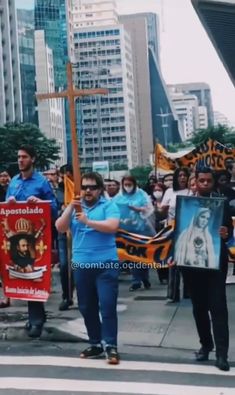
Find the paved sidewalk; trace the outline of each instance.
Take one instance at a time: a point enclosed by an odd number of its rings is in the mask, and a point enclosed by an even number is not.
[[[165,355],[170,351],[176,354],[185,352],[193,354],[194,350],[198,349],[199,345],[192,313],[191,300],[183,300],[179,303],[169,304],[166,298],[166,286],[159,284],[156,271],[152,270],[151,275],[152,288],[148,290],[143,289],[130,293],[128,289],[130,284],[130,275],[121,274],[120,278],[120,286],[118,307],[119,321],[119,337],[120,351],[128,349],[130,353],[136,354],[142,352],[147,354],[156,349],[164,351]],[[53,291],[46,305],[48,318],[41,337],[41,341],[66,342],[83,342],[87,340],[85,328],[76,303],[70,310],[62,312],[57,309],[61,299],[61,294],[58,269],[53,274]],[[10,308],[0,310],[0,339],[12,341],[30,341],[24,328],[27,317],[27,311],[26,302],[13,300]],[[227,289],[230,323],[230,361],[235,362],[235,284],[227,284]]]

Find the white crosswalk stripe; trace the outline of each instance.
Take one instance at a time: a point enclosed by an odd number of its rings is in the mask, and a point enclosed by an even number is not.
[[[139,394],[158,395],[156,394],[165,395],[181,395],[187,391],[187,394],[194,395],[234,395],[234,388],[212,387],[206,387],[196,386],[198,387],[177,385],[165,384],[145,383],[112,381],[78,380],[44,379],[46,378],[19,378],[11,377],[9,378],[1,378],[0,385],[1,389],[35,390],[60,391],[68,391],[69,387],[74,392],[88,392],[116,394]]]
[[[110,370],[110,365],[106,364],[102,359],[94,359],[86,360],[86,359],[62,357],[44,356],[29,356],[25,357],[17,356],[1,356],[0,361],[0,365],[5,365],[12,364],[16,365],[43,366],[56,366],[71,367],[95,369],[101,369]],[[235,376],[235,369],[233,366],[229,372],[220,371],[213,366],[194,364],[180,364],[168,363],[150,362],[142,361],[144,362],[134,361],[121,361],[120,365],[115,365],[114,369],[117,370],[144,371],[160,371],[180,373],[214,374],[218,375]]]
[[[84,360],[72,357],[38,356],[6,356],[0,356],[0,390],[8,390],[23,391],[24,394],[29,394],[32,390],[35,395],[44,391],[47,393],[63,393],[66,395],[71,393],[114,394],[183,395],[181,394],[194,395],[234,395],[235,373],[234,367],[228,372],[223,372],[217,369],[213,366],[192,364],[181,364],[140,361],[121,361],[120,365],[114,366],[110,366],[103,359],[95,360]],[[184,377],[188,376],[187,383],[179,381],[179,377]],[[195,382],[190,378],[196,376]],[[12,378],[8,373],[13,371]],[[210,379],[214,377],[215,383]],[[16,377],[16,372],[20,376]],[[207,375],[210,380],[207,380]],[[161,380],[158,379],[162,376]]]

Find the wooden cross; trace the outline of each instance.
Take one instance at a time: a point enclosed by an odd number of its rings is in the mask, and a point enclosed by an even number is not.
[[[108,90],[103,88],[91,89],[82,89],[84,90],[74,88],[73,84],[72,71],[72,64],[68,62],[67,67],[67,90],[61,92],[57,92],[41,94],[36,94],[37,100],[46,100],[56,98],[67,98],[69,103],[70,117],[70,123],[72,146],[72,160],[74,180],[74,195],[76,196],[80,195],[81,181],[80,164],[77,138],[76,127],[75,99],[75,98],[79,97],[88,96],[99,94],[107,94]]]

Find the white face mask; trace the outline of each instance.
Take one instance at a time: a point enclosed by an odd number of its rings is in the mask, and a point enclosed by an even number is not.
[[[127,193],[129,193],[133,192],[134,187],[133,186],[129,187],[131,186],[125,186],[124,189]]]
[[[161,199],[163,195],[163,192],[159,191],[155,191],[154,190],[153,195],[156,199]]]

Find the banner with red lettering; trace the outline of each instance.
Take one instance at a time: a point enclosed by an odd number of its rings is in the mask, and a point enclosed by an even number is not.
[[[1,273],[4,293],[6,297],[17,299],[35,301],[47,301],[50,291],[51,269],[51,210],[49,202],[42,202],[34,204],[30,204],[23,202],[15,203],[0,203],[0,251]]]

